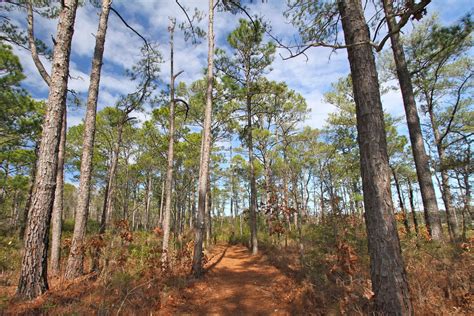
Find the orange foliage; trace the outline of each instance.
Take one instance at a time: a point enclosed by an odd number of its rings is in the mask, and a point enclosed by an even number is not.
[[[127,220],[119,220],[115,222],[115,227],[119,230],[119,234],[123,241],[130,243],[133,241],[133,235],[131,231],[130,232],[129,224]]]

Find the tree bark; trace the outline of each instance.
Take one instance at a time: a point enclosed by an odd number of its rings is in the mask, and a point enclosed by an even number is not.
[[[36,297],[48,290],[47,273],[47,257],[49,237],[49,229],[56,183],[58,154],[65,100],[66,100],[69,69],[69,62],[74,25],[78,0],[65,0],[61,10],[57,29],[56,44],[53,55],[51,78],[51,84],[47,104],[47,109],[43,125],[41,142],[39,151],[37,169],[34,187],[25,235],[25,244],[17,294],[22,297],[31,299]]]
[[[56,186],[53,206],[52,215],[52,230],[51,255],[50,262],[52,275],[58,275],[60,268],[60,253],[62,229],[62,216],[64,203],[64,165],[66,145],[67,125],[66,121],[67,119],[67,109],[64,107],[63,120],[61,131],[60,142],[58,154],[58,158],[56,182]]]
[[[174,146],[175,134],[175,105],[174,86],[175,82],[174,67],[174,53],[173,40],[174,36],[175,20],[171,19],[169,29],[170,33],[171,69],[170,77],[171,75],[170,90],[170,102],[169,125],[169,140],[167,160],[167,169],[165,185],[165,203],[164,214],[163,233],[164,231],[163,240],[163,250],[161,260],[164,266],[168,264],[168,254],[169,246],[170,226],[172,197],[173,175]]]
[[[93,165],[92,164],[96,126],[96,116],[99,88],[102,63],[105,45],[108,18],[111,4],[111,0],[103,0],[102,5],[95,45],[94,55],[92,63],[85,121],[85,126],[81,162],[79,187],[74,229],[69,257],[65,275],[65,279],[73,279],[83,274],[84,250],[84,241],[89,210],[91,183]]]
[[[62,226],[63,198],[64,184],[64,160],[66,140],[67,128],[66,124],[67,110],[65,102],[63,105],[64,109],[58,156],[58,169],[56,178],[57,180],[53,205],[52,218],[52,234],[51,257],[50,261],[52,273],[56,275],[59,271],[60,257],[60,245]],[[30,49],[32,58],[37,69],[42,78],[49,88],[51,83],[51,79],[39,57],[36,45],[34,33],[34,23],[33,6],[32,1],[27,1],[27,30],[29,47]]]
[[[443,234],[436,197],[429,164],[429,158],[425,150],[419,117],[415,100],[412,82],[406,61],[403,47],[401,43],[399,32],[394,32],[391,36],[392,49],[393,53],[398,77],[402,94],[414,160],[423,203],[425,216],[429,232],[432,239],[439,241],[443,239]],[[392,32],[397,28],[393,7],[393,0],[384,0],[383,3],[389,31]]]
[[[213,77],[214,55],[214,0],[209,0],[208,31],[208,63],[207,78],[206,105],[204,111],[204,119],[202,137],[202,142],[198,186],[198,207],[195,224],[195,235],[194,250],[192,266],[192,274],[196,277],[200,277],[203,272],[202,262],[203,254],[204,216],[205,218],[206,198],[209,176],[209,169],[211,149],[211,140],[212,107],[213,103],[212,96],[214,75]]]
[[[390,189],[390,175],[383,112],[380,95],[379,85],[373,52],[369,43],[370,39],[369,30],[364,15],[361,0],[339,0],[338,3],[346,45],[348,45],[348,57],[351,71],[356,107],[358,138],[363,186],[368,245],[371,265],[371,273],[372,287],[375,294],[375,308],[378,313],[390,315],[401,315],[414,314],[410,298],[406,273],[401,253],[400,245],[393,212],[393,204]]]

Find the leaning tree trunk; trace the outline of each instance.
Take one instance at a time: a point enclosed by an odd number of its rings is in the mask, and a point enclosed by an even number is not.
[[[56,185],[52,215],[51,251],[51,256],[50,261],[52,274],[57,275],[60,269],[60,249],[62,230],[62,216],[64,203],[64,167],[67,126],[66,122],[67,114],[67,109],[64,107],[63,119],[59,149],[58,154],[58,160],[56,181]]]
[[[399,32],[393,32],[396,27],[396,20],[394,15],[393,4],[393,0],[384,0],[383,2],[389,30],[392,34],[391,39],[393,53],[404,104],[408,128],[415,165],[423,203],[426,222],[431,238],[438,241],[443,239],[443,235],[437,202],[429,164],[429,158],[425,150],[419,117],[416,105],[412,82],[408,68],[403,47],[400,38]]]
[[[27,21],[28,27],[27,25],[28,42],[31,53],[32,58],[37,69],[42,78],[49,87],[52,80],[51,79],[39,57],[36,45],[36,40],[34,34],[34,24],[33,7],[32,0],[27,2]]]
[[[50,222],[56,183],[58,155],[63,113],[67,91],[67,86],[69,71],[69,62],[74,25],[78,0],[65,0],[60,13],[57,31],[56,42],[53,57],[51,76],[51,84],[47,104],[47,109],[43,125],[35,182],[25,235],[24,253],[22,263],[17,294],[22,297],[33,298],[43,293],[48,289],[47,274],[47,258]]]
[[[370,43],[369,30],[364,15],[361,0],[339,0],[338,5],[341,17],[352,77],[356,108],[358,139],[360,151],[360,160],[363,185],[365,213],[371,269],[371,275],[372,287],[375,294],[375,308],[378,313],[390,315],[405,315],[412,314],[413,310],[410,298],[406,273],[401,253],[400,244],[393,212],[393,204],[390,189],[390,173],[384,124],[384,118],[380,95],[379,85],[373,52]]]
[[[211,146],[212,100],[213,83],[214,45],[214,30],[213,26],[214,18],[214,0],[209,0],[208,42],[208,63],[207,78],[206,105],[204,111],[203,138],[202,142],[198,186],[198,208],[196,216],[194,250],[192,266],[192,272],[195,277],[201,276],[203,272],[202,262],[203,254],[204,216],[205,218],[206,198],[209,176],[209,169]]]
[[[100,78],[106,35],[108,18],[111,4],[111,0],[103,0],[102,5],[98,28],[90,78],[90,84],[88,94],[83,143],[81,162],[78,198],[75,219],[74,231],[65,276],[66,279],[72,279],[82,275],[83,271],[84,253],[84,242],[89,209],[91,184],[92,170],[92,164],[96,126],[96,116]]]

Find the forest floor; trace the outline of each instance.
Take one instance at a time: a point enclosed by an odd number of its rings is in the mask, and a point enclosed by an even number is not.
[[[159,314],[237,315],[290,315],[295,308],[296,282],[290,278],[271,264],[266,256],[261,254],[252,256],[248,249],[241,245],[226,246],[222,245],[215,248],[215,260],[211,261],[203,278],[192,283],[186,288],[178,293],[170,294]]]
[[[346,314],[365,315],[371,313],[373,298],[370,281],[369,259],[363,225],[355,225],[340,220],[340,226],[347,227],[344,231],[339,227],[338,239],[331,239],[334,227],[330,225],[310,226],[306,234],[305,255],[302,264],[298,244],[290,241],[287,246],[263,241],[259,244],[261,250],[258,255],[252,256],[247,247],[241,244],[228,244],[223,240],[205,251],[205,275],[198,280],[190,276],[193,245],[192,240],[186,238],[173,253],[171,268],[163,270],[161,264],[161,238],[146,232],[135,232],[133,240],[126,242],[114,233],[103,248],[100,274],[89,273],[73,281],[68,281],[60,277],[49,276],[50,290],[34,300],[26,301],[15,298],[21,255],[21,244],[4,238],[4,247],[0,247],[0,263],[14,263],[0,265],[0,315],[236,315],[337,315]],[[474,259],[474,237],[460,244],[439,244],[400,232],[401,242],[414,307],[419,315],[474,315],[474,292],[472,287]],[[91,259],[87,257],[85,269],[89,271]]]
[[[274,256],[264,251],[252,256],[247,247],[240,245],[217,244],[206,253],[205,275],[199,279],[190,278],[188,269],[173,270],[167,279],[161,279],[156,275],[145,273],[139,279],[129,278],[128,274],[118,273],[111,276],[111,281],[105,283],[91,273],[73,281],[66,281],[61,278],[50,278],[50,291],[31,301],[16,300],[15,295],[17,276],[12,277],[9,286],[0,286],[0,315],[29,315],[44,314],[57,315],[70,314],[87,315],[92,314],[119,315],[290,315],[301,311],[302,292],[296,277],[296,267],[286,264],[281,267],[274,262]]]

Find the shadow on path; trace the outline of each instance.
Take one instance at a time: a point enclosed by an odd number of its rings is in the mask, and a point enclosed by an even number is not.
[[[246,248],[239,245],[222,247],[221,254],[217,261],[206,268],[207,273],[203,278],[195,282],[189,287],[183,290],[178,297],[173,298],[173,307],[167,306],[159,313],[164,314],[213,315],[289,315],[291,310],[290,306],[293,282],[279,270],[268,263],[265,257],[261,255],[252,256]]]

